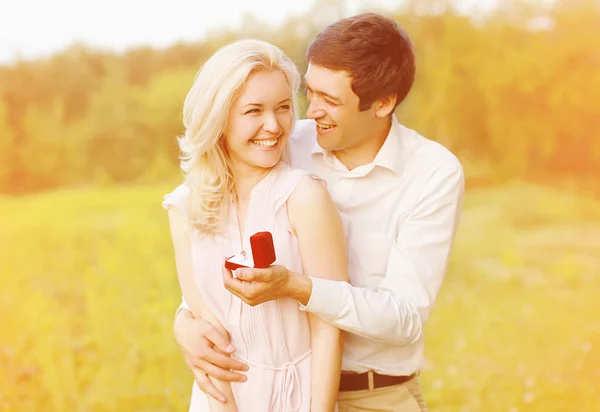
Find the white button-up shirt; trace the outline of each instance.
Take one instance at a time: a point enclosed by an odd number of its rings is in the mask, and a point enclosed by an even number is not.
[[[399,124],[394,116],[390,132],[382,147],[372,162],[349,171],[331,152],[323,150],[316,142],[315,121],[303,120],[298,122],[290,139],[289,153],[292,166],[309,170],[327,180],[329,191],[345,222],[347,232],[349,283],[313,278],[312,294],[306,307],[300,307],[346,331],[342,369],[346,371],[364,372],[368,370],[390,375],[408,375],[420,369],[423,359],[424,339],[423,330],[444,279],[461,212],[464,183],[463,170],[457,158],[442,146]]]
[[[342,370],[361,373],[369,370],[388,375],[409,375],[419,370],[423,361],[424,339],[423,330],[444,279],[461,212],[464,187],[464,174],[458,159],[442,146],[399,124],[395,116],[388,136],[373,162],[348,170],[333,154],[322,149],[316,142],[316,123],[312,120],[298,121],[289,140],[289,155],[292,166],[311,171],[327,181],[329,191],[345,223],[348,257],[349,283],[312,277],[312,294],[306,307],[300,304],[300,309],[311,312],[345,331]],[[183,301],[181,308],[188,307]]]

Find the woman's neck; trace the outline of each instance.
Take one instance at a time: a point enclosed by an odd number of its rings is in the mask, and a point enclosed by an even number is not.
[[[243,203],[248,201],[252,191],[255,186],[270,172],[271,168],[253,167],[246,165],[234,165],[233,173],[234,183],[234,191],[232,194],[236,203]]]

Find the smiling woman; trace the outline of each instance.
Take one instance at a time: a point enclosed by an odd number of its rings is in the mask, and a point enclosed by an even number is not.
[[[258,167],[271,168],[280,160],[294,120],[292,108],[292,101],[286,77],[280,70],[261,70],[251,74],[247,80],[242,93],[232,108],[224,135],[231,161],[237,163],[237,169]]]
[[[179,140],[181,150],[183,154],[182,168],[186,175],[186,184],[190,189],[190,219],[196,228],[206,233],[213,233],[218,230],[225,213],[226,197],[246,197],[251,187],[266,174],[281,159],[287,139],[297,117],[297,107],[292,98],[299,88],[300,78],[296,67],[281,50],[265,42],[247,40],[233,43],[217,51],[202,67],[185,101],[183,110],[185,133]],[[238,178],[254,175],[255,181],[248,184]],[[275,145],[264,140],[276,140]]]
[[[228,382],[218,377],[196,376],[206,392],[217,395],[208,398],[195,384],[190,409],[195,412],[235,411],[312,412],[334,411],[339,383],[342,348],[341,332],[318,318],[299,310],[296,302],[290,299],[275,300],[255,307],[232,295],[223,285],[224,256],[241,254],[253,262],[251,238],[257,232],[268,232],[272,235],[277,262],[301,272],[302,268],[320,268],[329,277],[347,281],[344,229],[340,216],[322,182],[302,170],[291,167],[284,157],[288,140],[297,116],[295,98],[299,85],[300,76],[295,66],[279,48],[261,41],[243,40],[226,46],[215,53],[200,70],[184,104],[185,135],[180,139],[186,181],[165,197],[163,205],[168,210],[177,271],[182,293],[193,315],[192,322],[207,322],[224,337],[229,335],[238,360],[250,365],[245,382]],[[188,322],[180,336],[199,324]],[[314,234],[320,231],[324,233],[316,239]]]

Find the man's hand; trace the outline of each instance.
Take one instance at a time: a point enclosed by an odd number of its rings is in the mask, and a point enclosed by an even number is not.
[[[237,381],[242,382],[246,381],[245,375],[230,370],[248,371],[248,366],[230,357],[234,350],[227,336],[223,336],[210,322],[202,319],[194,319],[191,313],[186,310],[181,310],[176,317],[174,328],[175,337],[184,356],[185,362],[192,373],[197,384],[202,391],[208,394],[218,401],[224,402],[224,396],[211,382],[208,376],[224,381]]]
[[[264,269],[246,268],[236,270],[236,277],[233,277],[232,272],[223,266],[222,268],[224,284],[228,290],[249,305],[254,306],[269,301],[285,297],[293,298],[306,305],[310,297],[312,290],[312,282],[308,277],[292,272],[280,265],[274,265]]]

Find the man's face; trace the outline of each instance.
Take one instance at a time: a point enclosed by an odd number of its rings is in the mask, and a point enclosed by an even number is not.
[[[371,135],[373,123],[376,119],[375,110],[371,108],[365,111],[359,111],[359,98],[353,91],[351,87],[351,78],[347,72],[330,70],[322,66],[309,64],[305,77],[307,92],[307,98],[309,105],[306,116],[317,121],[317,139],[320,146],[326,150],[339,151],[358,148],[366,143]]]

